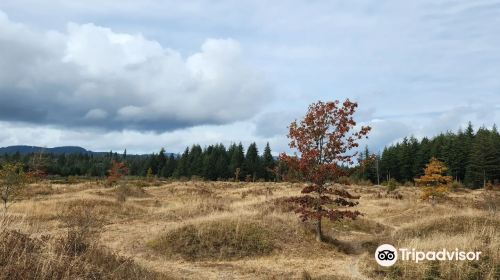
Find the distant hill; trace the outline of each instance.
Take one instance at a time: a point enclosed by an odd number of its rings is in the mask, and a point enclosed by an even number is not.
[[[0,156],[6,154],[10,155],[14,154],[18,152],[23,155],[27,154],[38,153],[41,151],[47,154],[53,154],[57,155],[62,154],[91,154],[95,156],[102,156],[107,154],[110,152],[94,152],[78,146],[65,146],[49,148],[35,146],[21,145],[17,145],[13,146],[4,147],[0,148]],[[128,154],[128,156],[147,156],[150,154]],[[179,155],[175,153],[164,153],[168,156],[172,155],[177,156]],[[121,152],[118,153],[121,154]]]
[[[11,146],[0,148],[0,155],[5,154],[14,154],[18,152],[21,154],[25,154],[38,153],[41,151],[44,153],[57,154],[90,154],[95,153],[78,146],[64,146],[51,148],[47,148],[34,146],[20,145],[15,146]]]

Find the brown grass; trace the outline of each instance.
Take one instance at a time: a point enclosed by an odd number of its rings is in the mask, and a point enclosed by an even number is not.
[[[287,197],[299,194],[302,184],[186,181],[180,182],[151,182],[132,180],[126,182],[126,187],[108,188],[96,181],[86,181],[76,178],[69,182],[43,182],[29,186],[19,201],[12,205],[6,218],[0,221],[0,279],[343,279],[498,279],[500,274],[500,217],[498,213],[499,192],[479,190],[457,190],[443,203],[433,206],[418,199],[420,195],[418,188],[401,186],[397,188],[398,196],[388,195],[385,188],[378,186],[340,186],[361,197],[357,210],[364,214],[360,219],[333,223],[324,221],[324,232],[330,242],[320,243],[315,242],[310,223],[303,224],[286,201]],[[481,250],[485,257],[479,262],[453,262],[423,263],[399,262],[391,268],[382,268],[375,263],[373,254],[377,246],[384,243],[423,250],[448,249]]]
[[[178,255],[185,259],[190,260],[212,259],[219,260],[235,259],[247,257],[267,255],[271,253],[275,246],[273,234],[266,226],[255,221],[237,220],[218,220],[195,225],[187,225],[169,232],[165,235],[149,242],[148,245],[155,250],[167,255]]]

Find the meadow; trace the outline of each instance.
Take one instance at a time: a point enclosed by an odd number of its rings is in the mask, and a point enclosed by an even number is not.
[[[447,199],[434,205],[420,199],[420,189],[412,186],[401,186],[390,192],[381,186],[339,185],[334,186],[360,196],[359,205],[354,208],[364,214],[354,221],[346,220],[334,223],[324,221],[325,242],[316,242],[311,224],[301,221],[286,201],[287,197],[299,195],[304,183],[266,183],[191,181],[153,181],[128,179],[113,187],[106,186],[105,181],[42,181],[23,188],[19,201],[11,205],[1,220],[0,255],[0,279],[269,279],[500,279],[500,191],[457,189],[449,194]],[[384,243],[423,250],[456,249],[482,251],[480,261],[400,262],[389,268],[379,267],[372,256],[377,246]]]

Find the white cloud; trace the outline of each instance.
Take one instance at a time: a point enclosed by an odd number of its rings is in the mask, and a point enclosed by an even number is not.
[[[141,34],[117,33],[110,29],[92,24],[69,23],[65,32],[39,32],[29,27],[10,21],[5,14],[0,14],[0,39],[3,46],[0,56],[0,99],[0,109],[5,109],[0,115],[0,120],[21,121],[66,126],[104,127],[108,129],[129,129],[162,131],[203,124],[224,124],[250,118],[258,113],[271,94],[271,89],[261,74],[247,64],[240,44],[232,39],[207,39],[202,45],[200,51],[184,58],[178,51],[164,47],[155,41],[144,38]]]

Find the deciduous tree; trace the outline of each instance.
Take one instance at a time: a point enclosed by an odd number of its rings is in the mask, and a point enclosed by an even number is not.
[[[358,211],[343,210],[338,208],[354,206],[358,203],[349,200],[360,198],[350,194],[345,190],[332,187],[326,183],[334,180],[344,174],[341,164],[352,164],[356,153],[350,151],[358,146],[358,140],[366,137],[371,128],[367,126],[363,126],[356,130],[356,123],[352,117],[358,104],[347,99],[342,104],[338,101],[324,103],[319,101],[310,105],[308,111],[303,120],[298,124],[296,120],[290,124],[288,136],[291,140],[289,144],[290,148],[298,150],[299,155],[289,156],[282,153],[279,158],[287,163],[288,167],[299,172],[302,178],[311,183],[302,189],[303,196],[291,198],[287,201],[298,205],[296,212],[300,214],[303,221],[310,220],[315,221],[316,235],[316,241],[323,241],[321,218],[327,218],[333,221],[349,218],[354,219],[362,213]],[[335,209],[328,207],[328,205],[336,205]]]
[[[0,170],[1,197],[4,205],[4,214],[6,213],[9,205],[15,198],[22,186],[24,186],[27,182],[28,178],[23,169],[23,165],[20,163],[5,163]]]
[[[122,177],[127,175],[129,171],[125,164],[121,162],[115,161],[113,160],[110,168],[108,171],[107,181],[110,186],[114,185],[119,182]]]

